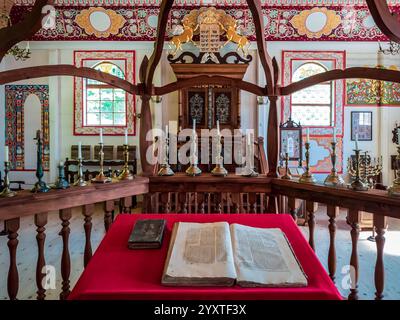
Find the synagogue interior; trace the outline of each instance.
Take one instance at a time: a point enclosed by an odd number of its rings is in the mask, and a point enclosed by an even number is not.
[[[400,300],[400,0],[44,0],[0,0],[0,275],[0,300],[192,299]]]

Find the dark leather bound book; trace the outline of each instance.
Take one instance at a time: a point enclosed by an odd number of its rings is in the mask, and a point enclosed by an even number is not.
[[[160,248],[161,247],[166,221],[162,219],[158,220],[154,219],[141,219],[137,220],[134,226],[128,242],[128,248],[133,249]]]

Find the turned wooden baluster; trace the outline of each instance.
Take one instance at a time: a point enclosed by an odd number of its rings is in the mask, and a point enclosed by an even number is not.
[[[45,232],[45,226],[47,223],[47,213],[35,214],[34,221],[37,228],[37,234],[36,236],[38,248],[38,256],[36,270],[36,282],[38,290],[37,291],[37,300],[44,300],[46,296],[45,294],[46,290],[43,287],[43,279],[47,276],[43,273],[43,269],[45,265],[44,247],[46,235]]]
[[[308,221],[309,231],[309,243],[312,249],[315,251],[314,231],[315,229],[315,212],[317,211],[318,207],[318,203],[317,203],[310,201],[306,201],[307,221]]]
[[[204,214],[205,212],[205,194],[203,192],[199,192],[198,194],[197,192],[198,211],[199,213]],[[196,211],[195,213],[197,213]]]
[[[279,213],[278,210],[278,201],[277,197],[273,196],[270,195],[268,198],[268,212],[271,213],[275,213],[273,214]]]
[[[375,237],[377,249],[377,258],[375,268],[375,283],[376,291],[375,295],[377,300],[382,300],[384,296],[383,295],[385,281],[384,264],[383,258],[384,256],[384,251],[385,239],[384,235],[387,228],[387,217],[374,214],[373,220],[376,233]]]
[[[70,292],[70,281],[69,279],[71,266],[69,248],[68,241],[69,243],[69,238],[70,230],[69,226],[70,224],[69,220],[71,219],[72,215],[72,211],[69,207],[68,209],[63,209],[59,211],[59,216],[62,221],[62,228],[60,232],[63,242],[63,246],[61,264],[62,286],[62,291],[60,294],[60,300],[66,300]]]
[[[296,202],[296,198],[290,197],[288,197],[288,206],[289,212],[291,215],[294,221],[297,223],[297,217]]]
[[[336,250],[335,246],[336,224],[336,219],[339,215],[339,207],[333,206],[327,206],[327,214],[329,218],[329,227],[328,227],[330,235],[330,243],[328,257],[328,265],[329,275],[333,282],[334,280],[335,282],[336,266]]]
[[[361,214],[359,210],[349,209],[347,217],[347,222],[351,227],[352,252],[351,253],[350,265],[353,270],[350,270],[351,274],[351,286],[350,293],[348,297],[349,300],[358,300],[358,284],[359,270],[358,253],[358,249],[357,249],[360,230]]]
[[[122,207],[123,209],[122,208],[123,213],[129,214],[131,213],[132,205],[132,197],[130,196],[131,197],[126,197],[122,199]]]
[[[8,273],[7,284],[8,293],[10,300],[16,300],[17,295],[19,287],[19,278],[16,260],[16,256],[17,248],[19,242],[17,238],[18,234],[17,232],[20,226],[20,221],[19,217],[14,219],[8,220],[5,221],[5,227],[8,233],[8,240],[7,244],[9,249],[10,261],[9,269]]]
[[[187,196],[186,192],[181,192],[178,194],[179,212],[179,213],[183,213],[186,214],[188,212],[187,207]]]
[[[160,195],[160,199],[161,213],[169,213],[169,193],[167,192],[162,192]]]
[[[241,198],[240,193],[233,193],[232,195],[233,209],[232,213],[238,214],[239,212],[240,214],[240,200]]]
[[[113,221],[113,217],[112,216],[115,209],[115,205],[114,200],[109,200],[111,201],[106,201],[104,204],[104,226],[107,233]]]
[[[84,205],[82,209],[82,212],[85,218],[84,219],[85,242],[84,257],[84,267],[86,267],[90,260],[92,256],[91,236],[92,224],[92,215],[94,214],[95,206],[94,204],[87,204],[89,205]]]
[[[249,213],[257,213],[257,194],[255,193],[249,193],[248,196],[250,207]]]
[[[223,211],[222,201],[223,201],[222,197],[222,193],[214,193],[214,213],[219,213],[220,215]]]

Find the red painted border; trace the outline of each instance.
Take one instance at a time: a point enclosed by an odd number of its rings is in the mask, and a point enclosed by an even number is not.
[[[73,65],[76,65],[76,54],[79,52],[85,53],[90,52],[88,53],[97,52],[114,52],[133,53],[133,84],[136,84],[136,50],[73,50]],[[85,134],[76,132],[76,121],[75,117],[76,107],[76,83],[77,77],[74,77],[73,100],[74,107],[73,126],[73,136],[96,136],[99,134]],[[130,136],[137,136],[136,116],[135,118],[136,110],[136,95],[132,95],[133,97],[133,117],[132,121],[133,125],[133,133],[127,134]],[[123,133],[119,134],[109,134],[103,133],[104,136],[123,136]],[[127,122],[125,126],[105,126],[111,128],[127,128]],[[85,60],[102,60],[95,58],[87,58],[82,59],[82,63]],[[104,60],[127,60],[127,58],[123,58],[117,59],[109,58]],[[99,128],[106,128],[99,126],[86,126],[84,127]],[[127,73],[127,62],[125,68],[125,76]],[[126,112],[128,107],[126,104]],[[81,65],[77,67],[81,67],[84,65]],[[83,101],[82,102],[82,109],[83,107]],[[82,128],[84,126],[82,122]],[[81,98],[83,99],[83,94]]]

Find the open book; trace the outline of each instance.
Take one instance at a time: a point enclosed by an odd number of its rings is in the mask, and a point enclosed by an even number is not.
[[[275,287],[296,287],[307,286],[307,279],[295,256],[293,251],[284,234],[280,229],[273,229],[255,228],[237,224],[230,225],[226,222],[206,223],[192,223],[178,222],[174,225],[167,257],[162,278],[162,284],[176,286],[206,286],[210,285],[223,286],[232,286],[235,282],[244,287],[268,286]]]

